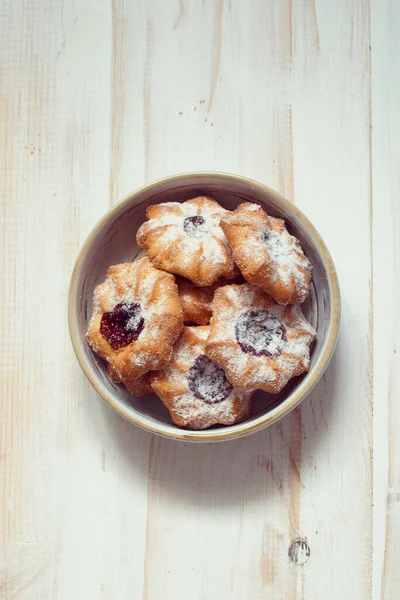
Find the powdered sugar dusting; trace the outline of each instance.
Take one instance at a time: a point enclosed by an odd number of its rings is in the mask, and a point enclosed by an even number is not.
[[[279,219],[267,216],[261,207],[255,204],[244,203],[228,219],[233,223],[236,218],[239,227],[247,225],[246,234],[238,234],[234,241],[234,258],[246,269],[246,265],[252,265],[252,271],[256,272],[266,264],[271,264],[269,280],[271,285],[265,290],[274,296],[274,283],[296,292],[296,296],[300,302],[304,301],[308,294],[312,268],[311,264],[305,255],[298,240],[288,232],[283,221]],[[250,278],[253,283],[258,283],[255,279]],[[276,300],[281,301],[279,293]],[[290,299],[291,294],[284,294]],[[281,302],[287,305],[287,300]]]
[[[163,245],[179,245],[182,249],[182,265],[188,264],[195,258],[203,263],[209,263],[217,266],[226,264],[227,254],[231,257],[231,251],[220,225],[220,218],[229,212],[210,198],[200,197],[183,203],[163,203],[158,206],[166,208],[173,207],[173,211],[164,210],[157,218],[151,219],[145,224],[147,233],[162,226],[164,227],[161,238]],[[201,222],[196,224],[196,219],[200,214]],[[137,237],[140,238],[140,229]]]
[[[280,355],[285,345],[286,339],[286,331],[281,321],[272,315],[266,309],[253,309],[241,313],[236,322],[235,331],[237,341],[244,352],[253,354],[257,356],[265,355],[271,357],[276,357]]]
[[[276,268],[273,279],[275,280],[279,277],[281,281],[289,284],[292,278],[295,280],[295,285],[300,288],[305,288],[306,293],[308,290],[308,285],[304,275],[304,270],[309,271],[309,264],[301,249],[300,245],[297,239],[290,235],[284,226],[280,232],[272,229],[266,231],[260,236],[265,245],[271,257],[275,262]]]
[[[245,389],[261,389],[270,383],[280,391],[291,377],[308,369],[310,361],[310,346],[317,333],[306,320],[299,306],[285,307],[276,303],[258,288],[250,284],[240,286],[232,285],[217,290],[214,302],[214,312],[211,322],[210,345],[206,349],[206,354],[215,359],[225,370],[230,381],[238,387],[241,380]],[[273,356],[262,354],[262,335],[256,339],[255,349],[258,353],[244,351],[237,339],[237,323],[248,315],[249,309],[253,311],[257,309],[268,312],[276,327],[278,321],[285,330],[285,339],[277,335],[267,346],[267,353]]]
[[[155,268],[146,255],[132,263],[126,263],[110,267],[106,280],[95,288],[93,303],[93,313],[88,329],[88,334],[92,331],[98,331],[99,318],[106,313],[110,313],[118,306],[130,308],[135,306],[135,311],[131,310],[131,314],[124,326],[129,339],[129,332],[137,330],[140,324],[140,330],[136,338],[132,340],[134,344],[139,343],[143,340],[163,340],[166,332],[170,326],[165,327],[165,321],[170,313],[171,288],[174,284],[172,276]],[[154,357],[154,351],[145,347],[141,343],[139,352],[138,346],[124,355],[123,360],[114,361],[112,356],[105,358],[111,362],[118,376],[122,377],[118,367],[124,368],[129,364],[140,369],[149,365],[149,369],[157,367],[158,356]],[[89,336],[88,339],[97,352],[96,339]],[[122,344],[122,350],[129,345]],[[176,323],[175,314],[172,323]]]
[[[160,273],[156,268],[147,269],[149,262],[148,258],[145,256],[132,263],[127,263],[123,265],[123,277],[120,272],[115,273],[114,267],[110,267],[108,276],[104,282],[95,288],[93,303],[93,315],[108,311],[112,311],[115,306],[120,303],[130,304],[136,302],[140,304],[142,314],[146,320],[150,320],[153,315],[161,314],[167,302],[167,298],[161,293],[153,294],[153,290],[157,285],[162,293],[163,286],[160,282]],[[146,274],[138,284],[137,279],[140,275],[140,269],[146,269]]]
[[[211,361],[205,355],[201,355],[196,358],[187,376],[187,379],[190,392],[197,398],[209,404],[219,403],[226,399],[231,394],[233,387],[227,379],[223,369]]]
[[[168,406],[172,415],[180,424],[198,429],[206,428],[216,424],[232,424],[245,418],[249,414],[251,393],[237,390],[230,384],[221,368],[214,364],[204,356],[205,343],[208,337],[209,327],[184,327],[182,334],[175,347],[171,363],[162,371],[153,377],[153,387],[163,400],[163,385],[167,380],[168,388],[173,392],[172,406]]]
[[[126,328],[129,330],[136,330],[138,327],[142,317],[141,316],[141,311],[139,311],[129,318],[126,324]]]

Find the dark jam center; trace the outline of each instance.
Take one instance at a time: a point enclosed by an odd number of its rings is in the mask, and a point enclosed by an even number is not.
[[[225,373],[222,368],[212,362],[204,355],[200,355],[195,361],[188,374],[188,385],[191,392],[195,397],[210,404],[219,403],[226,399],[232,391],[233,387],[227,379]]]
[[[261,240],[265,243],[267,247],[269,252],[273,258],[280,258],[282,251],[282,241],[280,237],[274,233],[268,230],[264,230],[261,234]]]
[[[261,235],[261,238],[264,243],[266,243],[270,240],[271,236],[270,232],[268,230],[264,230]]]
[[[189,235],[194,236],[199,233],[204,229],[203,226],[205,223],[205,218],[200,215],[196,215],[198,216],[193,216],[185,218],[183,224],[183,228],[185,232]]]
[[[138,303],[133,302],[129,303],[121,303],[116,305],[112,311],[103,313],[100,325],[100,332],[105,338],[114,350],[127,346],[138,338],[144,327],[144,319],[142,315],[141,307]]]
[[[275,358],[281,354],[286,341],[286,331],[284,326],[278,318],[272,315],[266,309],[254,309],[241,314],[238,319],[235,328],[236,338],[242,350],[246,353],[250,353],[259,356],[266,356]]]

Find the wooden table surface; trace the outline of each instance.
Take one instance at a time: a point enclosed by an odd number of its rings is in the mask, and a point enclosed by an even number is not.
[[[399,348],[400,264],[400,2],[394,0],[2,0],[0,10],[1,163],[0,168],[0,373],[1,422],[0,427],[0,598],[6,600],[338,600],[400,600],[400,352]],[[253,177],[279,190],[304,210],[327,242],[338,269],[344,310],[337,351],[322,381],[304,404],[279,423],[249,438],[217,445],[192,445],[156,438],[122,420],[96,396],[80,370],[70,344],[66,317],[67,287],[78,249],[97,220],[127,193],[158,177],[191,170],[221,170]],[[299,537],[307,539],[311,555],[304,565],[294,564],[287,554],[292,541]]]

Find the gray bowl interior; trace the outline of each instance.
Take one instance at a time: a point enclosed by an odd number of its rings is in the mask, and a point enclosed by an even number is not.
[[[260,204],[268,214],[285,219],[288,230],[300,240],[305,253],[313,265],[313,281],[309,298],[302,306],[304,313],[317,331],[317,338],[312,348],[310,372],[303,376],[293,379],[279,395],[272,395],[259,391],[255,393],[251,421],[258,419],[287,400],[294,389],[304,378],[309,376],[325,342],[330,319],[331,305],[327,273],[314,240],[296,212],[288,211],[267,191],[262,192],[243,180],[218,180],[217,176],[198,175],[179,180],[165,180],[149,189],[145,188],[137,193],[134,200],[128,199],[120,204],[114,214],[104,220],[93,239],[83,262],[76,284],[76,294],[75,298],[78,317],[78,325],[84,352],[93,364],[99,378],[118,401],[124,404],[129,411],[146,416],[151,421],[163,421],[171,431],[177,428],[170,419],[168,411],[156,396],[142,399],[135,398],[122,386],[110,381],[106,374],[103,361],[96,356],[85,342],[85,334],[92,310],[92,297],[95,286],[104,280],[109,266],[115,264],[133,260],[141,250],[136,243],[136,233],[139,227],[145,220],[146,207],[155,203],[171,201],[184,201],[197,195],[212,195],[223,207],[233,210],[243,201],[251,201]]]

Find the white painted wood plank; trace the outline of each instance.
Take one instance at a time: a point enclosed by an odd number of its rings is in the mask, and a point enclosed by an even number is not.
[[[400,324],[398,313],[400,302],[400,187],[399,180],[400,126],[399,122],[400,92],[400,43],[398,34],[400,26],[400,7],[398,3],[387,0],[372,2],[371,22],[372,72],[372,154],[374,270],[374,451],[374,539],[373,600],[397,600],[400,596],[399,552],[400,548],[400,444],[399,440],[400,420],[399,391],[400,357]]]
[[[127,2],[123,0],[112,0],[112,50],[111,102],[110,179],[110,203],[114,204],[138,187],[149,181],[148,114],[149,69],[148,65],[153,33],[148,26],[147,13],[147,1]]]
[[[372,471],[372,355],[372,319],[370,147],[369,42],[369,14],[367,1],[332,2],[321,0],[315,3],[295,3],[293,134],[295,199],[317,226],[331,251],[338,271],[342,297],[342,320],[337,352],[318,389],[301,407],[304,434],[302,467],[301,518],[302,531],[310,538],[311,558],[304,570],[303,598],[371,598]]]
[[[3,2],[1,9],[1,54],[2,58],[1,107],[2,170],[1,175],[1,327],[3,343],[1,347],[1,395],[0,478],[1,492],[0,597],[6,600],[57,600],[138,597],[142,596],[147,492],[148,436],[123,422],[95,396],[81,373],[71,349],[66,322],[66,299],[69,277],[79,248],[88,232],[109,205],[110,159],[110,99],[112,44],[112,23],[109,2]],[[145,162],[139,152],[135,162]]]

